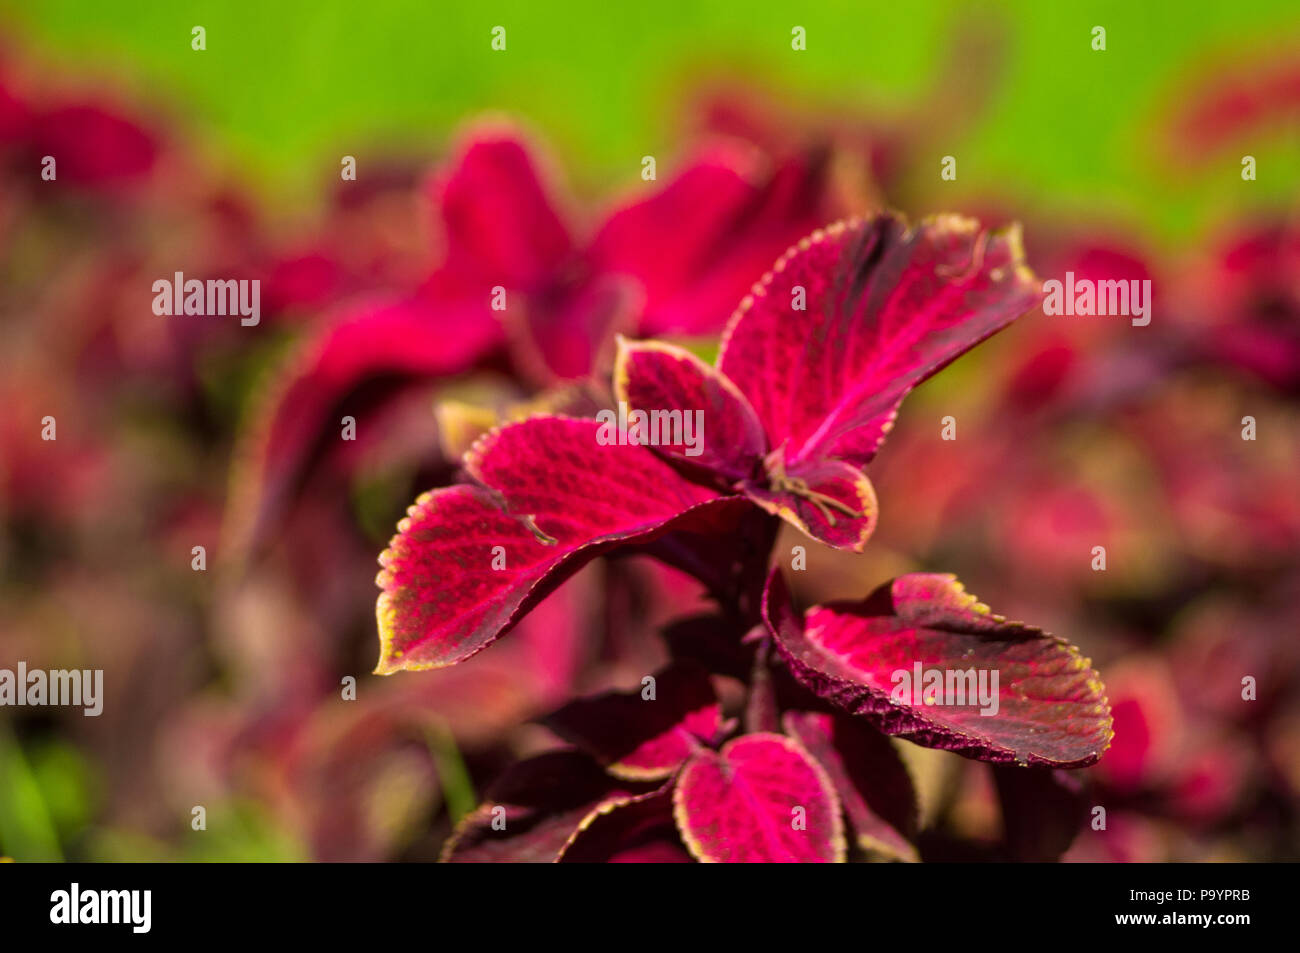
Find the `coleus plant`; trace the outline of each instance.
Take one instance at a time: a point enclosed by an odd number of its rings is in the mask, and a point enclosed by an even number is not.
[[[380,560],[378,614],[382,674],[455,665],[489,646],[582,565],[607,553],[646,553],[695,576],[713,598],[714,613],[682,620],[664,632],[673,662],[634,691],[575,701],[550,717],[548,725],[574,746],[524,761],[499,781],[484,804],[461,823],[445,848],[449,860],[549,860],[841,861],[854,848],[914,860],[915,806],[909,779],[887,734],[988,762],[1048,768],[1084,767],[1098,759],[1111,740],[1111,717],[1100,679],[1072,645],[1035,628],[996,616],[949,575],[911,572],[862,599],[797,611],[780,568],[768,569],[781,520],[828,546],[862,552],[877,520],[877,500],[864,469],[874,458],[909,390],[1038,303],[1037,283],[1024,261],[1018,228],[987,232],[972,220],[944,214],[911,226],[892,213],[817,230],[781,257],[734,312],[714,366],[668,343],[619,341],[612,393],[630,424],[612,441],[598,419],[541,415],[500,427],[478,440],[464,458],[465,482],[421,495]],[[898,673],[919,670],[988,674],[997,704],[935,692],[898,693]],[[692,446],[666,428],[652,444],[648,419],[702,411],[704,440]],[[729,713],[714,692],[720,677],[745,684],[744,705]]]

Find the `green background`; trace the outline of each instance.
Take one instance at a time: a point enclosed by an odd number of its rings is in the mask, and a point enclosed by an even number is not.
[[[486,111],[506,112],[524,120],[561,159],[568,182],[584,195],[635,181],[642,154],[673,155],[681,134],[681,93],[700,71],[729,72],[867,117],[906,114],[936,75],[958,12],[1007,37],[1004,77],[977,125],[949,148],[959,159],[958,196],[1013,192],[1054,213],[1108,216],[1171,243],[1253,206],[1276,204],[1294,194],[1300,155],[1294,130],[1248,144],[1259,162],[1259,181],[1242,183],[1239,154],[1211,157],[1195,175],[1176,174],[1150,149],[1151,134],[1191,87],[1231,63],[1297,41],[1295,0],[1236,2],[969,3],[841,0],[810,4],[643,2],[494,3],[368,2],[87,3],[83,0],[0,1],[0,14],[12,41],[78,78],[143,98],[177,121],[206,160],[288,207],[311,208],[345,152],[364,158],[382,145],[437,153],[465,119]],[[792,51],[789,31],[795,23],[808,29],[807,51]],[[505,53],[490,50],[490,30],[499,23],[508,29]],[[190,29],[197,24],[207,28],[207,51],[190,50]],[[1107,51],[1091,50],[1092,26],[1107,28]]]

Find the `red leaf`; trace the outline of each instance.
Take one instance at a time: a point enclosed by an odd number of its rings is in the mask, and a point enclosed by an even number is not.
[[[686,480],[645,448],[598,445],[596,421],[540,416],[499,429],[478,442],[466,458],[467,471],[492,489],[458,486],[426,493],[415,502],[380,561],[378,615],[382,652],[376,671],[385,675],[401,669],[439,668],[468,658],[506,632],[522,614],[581,566],[616,543],[643,542],[691,521],[693,508],[727,504],[726,499]]]
[[[846,850],[840,806],[827,774],[794,740],[777,734],[755,733],[731,740],[717,753],[706,749],[685,765],[674,792],[674,813],[681,835],[694,857],[705,862],[843,862]]]
[[[1093,764],[1108,746],[1112,735],[1111,716],[1099,676],[1071,645],[1034,628],[992,614],[949,575],[917,573],[901,576],[860,603],[841,603],[809,610],[801,621],[795,614],[783,579],[773,571],[764,602],[764,615],[780,652],[795,677],[822,698],[852,713],[865,716],[887,734],[898,734],[925,746],[948,749],[979,760],[1070,767]],[[934,674],[943,678],[944,691],[932,699],[923,692]],[[919,665],[923,682],[906,693]],[[987,706],[969,694],[986,694]]]
[[[615,776],[632,780],[648,780],[670,777],[705,742],[713,741],[721,721],[721,710],[707,672],[694,665],[676,664],[655,674],[654,698],[645,699],[643,687],[626,692],[612,692],[570,703],[544,719],[544,723],[562,737],[591,754]]]
[[[634,277],[643,288],[646,299],[671,312],[678,311],[669,302],[698,278],[710,256],[735,238],[731,228],[753,202],[756,190],[750,182],[755,157],[731,146],[713,150],[686,166],[653,193],[613,212],[592,240],[590,254],[597,268]],[[667,316],[655,330],[690,328],[693,322]]]
[[[976,221],[949,215],[933,217],[910,229],[900,218],[884,213],[867,221],[838,223],[803,240],[778,261],[737,310],[726,333],[717,365],[747,396],[764,425],[771,447],[786,445],[786,461],[792,468],[804,461],[827,457],[839,458],[860,467],[869,462],[891,424],[898,403],[910,389],[1035,305],[1040,295],[1034,277],[1024,265],[1018,228],[995,233],[981,231]],[[793,310],[802,289],[806,311]]]
[[[828,188],[827,162],[794,158],[771,166],[759,153],[728,140],[713,145],[669,180],[660,190],[613,213],[593,239],[589,255],[593,268],[633,279],[644,291],[645,306],[639,330],[645,334],[714,334],[725,316],[761,273],[788,245],[824,221],[823,200]]]
[[[37,156],[53,155],[58,157],[59,182],[66,181],[92,188],[104,188],[117,184],[143,181],[157,164],[162,148],[156,134],[134,120],[100,104],[72,102],[35,114],[28,132],[31,151]]]
[[[800,742],[825,770],[836,790],[860,848],[901,860],[917,862],[919,857],[909,838],[915,834],[917,808],[916,795],[907,769],[887,738],[863,723],[846,717],[806,712],[787,712],[783,720],[785,731]]]
[[[530,154],[517,133],[508,128],[496,130],[481,129],[474,133],[445,177],[435,183],[435,196],[446,233],[446,270],[464,272],[482,281],[485,292],[493,285],[532,291],[551,281],[573,253],[573,243],[550,198]]]
[[[1183,163],[1213,161],[1222,150],[1240,142],[1253,141],[1261,135],[1293,126],[1300,103],[1300,62],[1293,51],[1289,50],[1281,55],[1251,55],[1247,62],[1221,64],[1207,71],[1183,92],[1167,130],[1170,151]]]
[[[743,681],[749,678],[753,667],[754,645],[742,644],[745,628],[733,620],[718,614],[703,614],[676,619],[660,632],[672,658],[677,661],[702,665],[711,672]]]

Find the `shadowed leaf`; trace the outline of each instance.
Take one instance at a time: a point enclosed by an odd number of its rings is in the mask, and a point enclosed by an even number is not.
[[[556,863],[580,830],[603,812],[657,790],[649,785],[629,785],[609,777],[585,755],[569,750],[549,752],[516,764],[490,788],[483,804],[461,821],[445,845],[441,859],[445,862],[509,862]]]
[[[651,792],[605,803],[595,812],[584,819],[579,829],[561,855],[560,861],[566,863],[667,863],[692,862],[676,834],[672,817],[672,782]]]
[[[544,719],[544,723],[559,735],[592,755],[614,776],[635,780],[649,780],[671,776],[700,746],[701,741],[712,741],[718,730],[722,714],[707,672],[694,665],[675,664],[654,675],[655,697],[647,700],[641,687],[625,692],[611,692],[568,704]]]
[[[1087,823],[1089,812],[1083,797],[1083,784],[1079,776],[1067,771],[1023,767],[1016,765],[994,765],[992,769],[1002,813],[1003,833],[1008,859],[1021,862],[1057,862]]]

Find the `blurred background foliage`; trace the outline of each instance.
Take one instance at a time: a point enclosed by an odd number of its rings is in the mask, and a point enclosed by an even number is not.
[[[580,193],[635,179],[641,156],[673,153],[682,89],[700,76],[718,73],[867,115],[905,115],[941,74],[957,23],[983,30],[998,44],[1000,78],[980,120],[943,151],[960,157],[953,200],[1014,190],[1048,214],[1117,214],[1166,241],[1186,237],[1252,205],[1265,206],[1287,195],[1294,182],[1278,170],[1300,168],[1300,133],[1294,128],[1258,143],[1259,181],[1242,184],[1238,156],[1186,156],[1189,176],[1171,175],[1168,156],[1152,157],[1151,130],[1196,82],[1251,59],[1296,39],[1293,0],[1188,0],[1178,3],[916,0],[907,3],[834,0],[805,4],[671,1],[613,6],[600,0],[462,4],[420,0],[368,3],[238,0],[183,4],[3,1],[3,23],[63,71],[96,77],[170,110],[209,160],[237,170],[273,201],[309,208],[344,153],[363,157],[384,145],[427,151],[441,146],[466,116],[497,110],[522,118],[544,134]],[[188,43],[193,25],[207,28],[207,51],[196,54]],[[791,26],[807,28],[807,51],[791,51]],[[490,30],[507,27],[507,52],[491,51]],[[1091,29],[1100,24],[1108,32],[1105,52],[1091,49]]]

